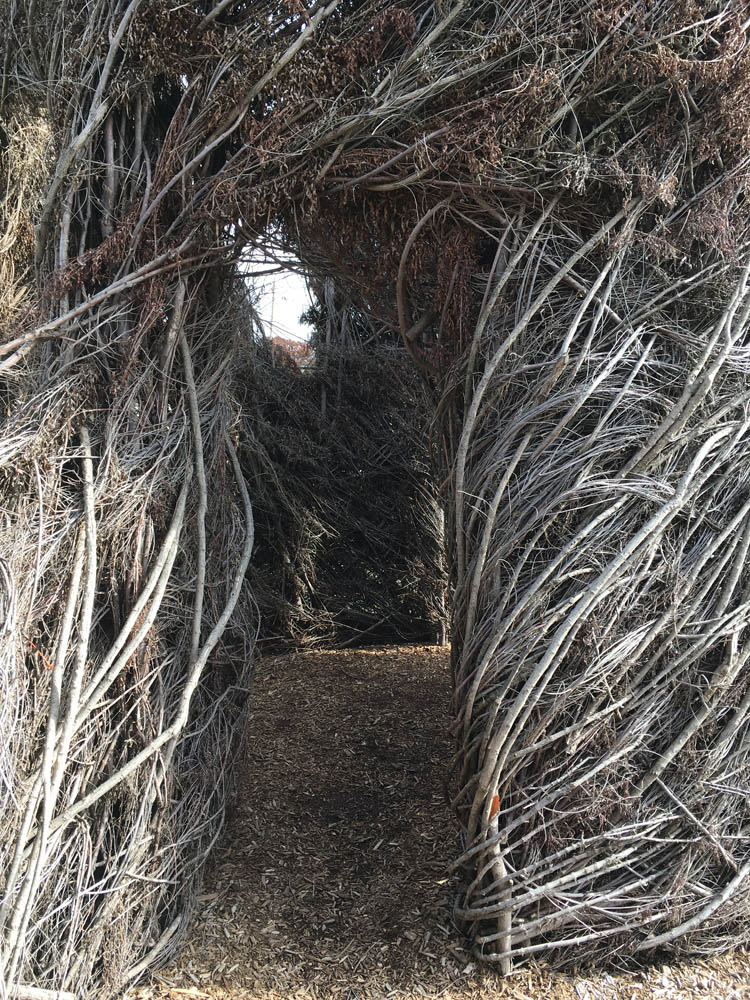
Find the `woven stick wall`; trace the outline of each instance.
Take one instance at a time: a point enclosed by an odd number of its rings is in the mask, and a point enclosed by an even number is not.
[[[455,604],[456,809],[466,835],[461,913],[480,953],[502,965],[537,954],[565,964],[613,950],[647,954],[660,944],[706,951],[747,940],[747,691],[745,666],[747,490],[748,22],[744,3],[412,3],[406,4],[197,2],[4,0],[2,119],[3,230],[2,644],[2,970],[6,981],[108,995],[173,949],[189,914],[201,865],[220,827],[254,624],[240,597],[252,543],[252,506],[238,465],[235,378],[241,364],[227,276],[247,245],[284,242],[321,276],[330,267],[365,312],[392,328],[440,392],[437,448],[452,527]],[[101,945],[116,913],[123,936]]]
[[[607,226],[592,237],[567,237],[540,214],[536,217],[545,250],[510,293],[515,308],[490,322],[479,363],[465,372],[466,414],[455,448],[456,625],[462,629],[455,658],[457,760],[455,804],[466,826],[466,884],[458,912],[472,929],[480,953],[509,969],[512,959],[542,954],[550,963],[648,952],[662,945],[704,954],[746,939],[750,906],[747,824],[748,706],[746,627],[750,594],[746,560],[750,534],[746,333],[749,302],[746,269],[723,309],[690,301],[687,313],[661,309],[661,303],[687,289],[677,283],[658,289],[658,274],[641,250],[616,246],[596,252]],[[571,296],[563,276],[587,274],[585,294]],[[521,251],[531,228],[509,232],[509,253]],[[634,226],[638,208],[605,225]],[[503,282],[494,278],[487,287],[491,297]]]
[[[221,829],[244,712],[256,624],[238,603],[253,542],[252,510],[231,438],[233,411],[226,380],[227,345],[220,332],[223,318],[203,316],[196,302],[175,330],[169,379],[155,380],[153,359],[134,364],[127,384],[117,393],[89,363],[76,364],[74,348],[92,352],[87,322],[70,341],[69,353],[28,368],[41,388],[17,393],[4,439],[4,502],[15,499],[14,517],[5,522],[2,541],[5,590],[3,705],[14,726],[4,746],[2,840],[4,971],[9,984],[63,985],[82,995],[89,989],[115,990],[147,968],[149,953],[168,947],[189,918],[203,866]],[[107,319],[117,326],[127,320],[127,306]],[[96,323],[106,336],[107,325],[99,315]]]

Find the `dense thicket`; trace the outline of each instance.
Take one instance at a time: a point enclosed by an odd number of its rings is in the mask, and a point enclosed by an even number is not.
[[[166,0],[3,0],[2,171],[4,261],[0,558],[4,617],[0,685],[2,812],[2,966],[6,980],[108,994],[177,944],[203,858],[220,828],[253,627],[244,581],[252,546],[252,504],[239,463],[242,343],[224,290],[243,251],[290,247],[319,279],[329,272],[359,309],[393,330],[438,391],[435,452],[443,465],[453,599],[456,760],[453,803],[465,834],[459,911],[479,953],[503,967],[537,953],[558,964],[669,947],[708,953],[749,938],[747,640],[750,528],[749,257],[750,21],[744,1],[405,2],[213,0],[177,5]],[[124,940],[100,944],[117,911]]]

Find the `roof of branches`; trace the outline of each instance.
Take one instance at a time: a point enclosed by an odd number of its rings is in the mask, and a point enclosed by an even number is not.
[[[136,0],[123,7],[108,0],[60,4],[46,0],[14,10],[5,53],[5,108],[34,106],[53,132],[65,172],[76,169],[102,188],[103,239],[88,237],[80,255],[57,276],[53,290],[102,281],[116,272],[126,245],[144,262],[164,253],[179,257],[182,268],[233,258],[251,244],[293,246],[311,271],[333,271],[363,308],[401,334],[412,354],[430,371],[442,370],[465,344],[478,307],[472,295],[472,274],[489,270],[496,247],[485,235],[553,203],[569,227],[592,232],[622,209],[634,217],[628,239],[641,240],[669,273],[679,276],[685,260],[730,258],[748,243],[748,223],[742,195],[748,178],[750,125],[750,54],[746,5],[739,2],[550,2],[354,2],[350,0],[173,4],[170,0]],[[117,199],[108,194],[103,160],[94,149],[84,156],[88,134],[116,107],[114,143],[135,149],[133,161],[122,160]],[[43,199],[32,207],[40,260],[64,178],[60,166]],[[103,57],[105,38],[96,25],[110,25],[109,56]],[[28,262],[29,239],[17,239],[17,253]],[[15,230],[29,232],[17,216]]]

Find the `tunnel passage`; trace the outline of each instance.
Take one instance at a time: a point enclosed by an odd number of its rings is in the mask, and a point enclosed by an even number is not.
[[[414,366],[394,344],[384,343],[363,350],[360,343],[325,336],[326,310],[319,306],[305,364],[299,365],[283,345],[260,337],[240,377],[242,410],[247,415],[240,456],[245,477],[254,499],[256,543],[249,579],[260,613],[259,640],[261,650],[442,642],[448,630],[443,528],[444,520],[430,455],[431,404]]]

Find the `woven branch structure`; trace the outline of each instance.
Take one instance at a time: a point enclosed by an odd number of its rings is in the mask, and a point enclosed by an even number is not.
[[[750,224],[750,19],[744,1],[430,2],[167,0],[2,0],[3,76],[0,94],[2,201],[0,627],[0,927],[4,989],[32,985],[108,997],[172,951],[192,911],[201,870],[220,831],[246,699],[256,616],[246,577],[253,549],[253,506],[240,459],[254,416],[241,410],[248,341],[235,318],[241,256],[292,250],[321,288],[328,275],[374,330],[397,336],[435,394],[434,455],[445,512],[453,601],[455,762],[450,787],[463,836],[458,913],[481,956],[504,969],[535,955],[557,965],[676,949],[702,954],[747,942],[750,901],[747,638],[750,528]]]

